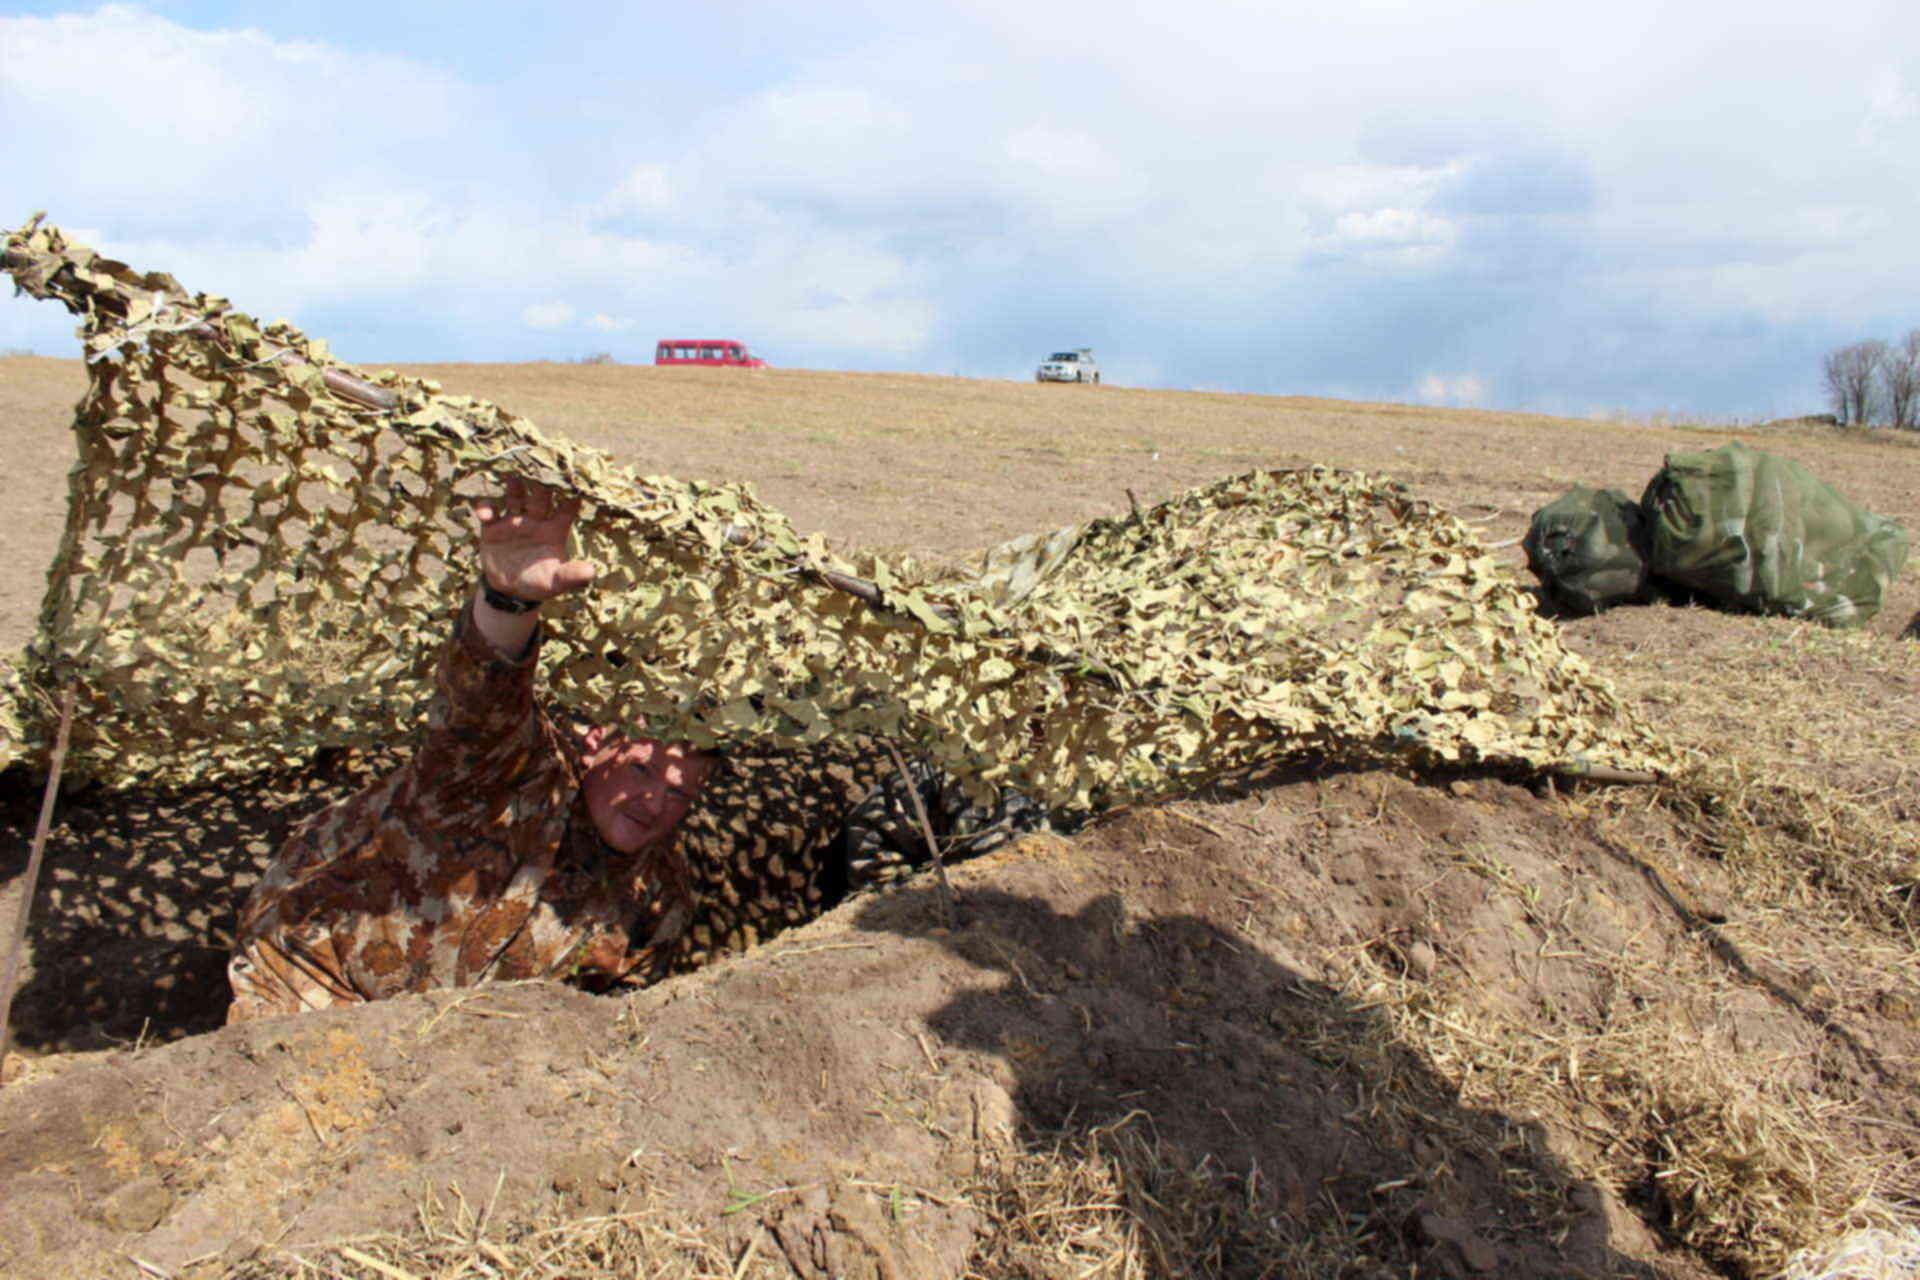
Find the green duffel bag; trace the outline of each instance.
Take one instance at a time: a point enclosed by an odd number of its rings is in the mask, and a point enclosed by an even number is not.
[[[1809,618],[1833,627],[1856,627],[1875,615],[1907,556],[1908,535],[1898,523],[1852,503],[1798,463],[1735,443],[1701,453],[1671,455],[1649,484],[1641,502],[1649,525],[1649,565],[1654,574],[1692,589],[1723,605],[1759,613]]]
[[[1639,506],[1617,490],[1596,490],[1578,487],[1533,513],[1523,544],[1530,568],[1554,601],[1575,614],[1590,615],[1622,603],[1644,603],[1649,597],[1649,587],[1644,516]]]

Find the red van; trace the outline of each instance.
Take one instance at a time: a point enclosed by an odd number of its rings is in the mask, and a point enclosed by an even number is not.
[[[730,340],[661,340],[656,347],[656,365],[692,365],[751,368],[767,368],[765,362],[752,355],[743,343]]]

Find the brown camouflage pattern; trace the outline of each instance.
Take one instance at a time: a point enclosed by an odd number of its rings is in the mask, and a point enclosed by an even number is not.
[[[842,836],[849,815],[895,767],[883,747],[869,738],[851,737],[798,748],[748,741],[727,749],[681,826],[678,844],[692,873],[694,904],[691,922],[675,947],[671,967],[674,972],[693,971],[725,955],[741,953],[783,931],[815,918],[858,885],[848,884]]]
[[[494,980],[570,977],[592,987],[643,978],[663,970],[692,910],[689,869],[673,835],[629,856],[604,845],[584,807],[575,747],[536,704],[533,691],[540,637],[517,662],[501,658],[479,635],[465,610],[438,659],[435,692],[422,744],[410,761],[378,782],[302,824],[267,868],[242,912],[229,974],[234,996],[229,1022]]]

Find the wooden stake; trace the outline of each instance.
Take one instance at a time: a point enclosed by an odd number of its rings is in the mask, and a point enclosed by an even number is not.
[[[892,757],[917,817],[935,869],[938,893],[944,926],[950,930],[955,926],[955,915],[953,895],[946,875],[943,858],[918,789],[903,757],[890,739],[882,739]]]
[[[32,844],[14,929],[5,964],[4,977],[0,979],[0,1070],[4,1065],[12,1046],[10,1014],[19,971],[19,964],[60,780],[68,747],[74,700],[74,689],[69,685],[62,697],[60,722],[36,830]]]
[[[1653,772],[1626,770],[1581,763],[1568,763],[1549,767],[1546,772],[1550,775],[1612,785],[1655,785],[1662,781],[1663,775]]]

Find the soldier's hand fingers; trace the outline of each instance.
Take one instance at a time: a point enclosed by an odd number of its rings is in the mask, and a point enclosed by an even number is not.
[[[576,560],[564,563],[556,569],[553,581],[553,588],[556,593],[571,591],[590,584],[598,574],[598,567],[593,561]]]
[[[471,509],[476,520],[483,529],[498,520],[501,516],[501,511],[495,504],[493,498],[484,496],[474,500]]]

